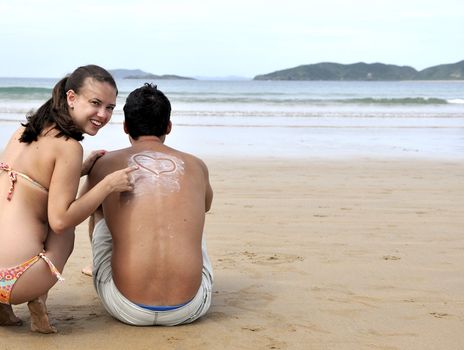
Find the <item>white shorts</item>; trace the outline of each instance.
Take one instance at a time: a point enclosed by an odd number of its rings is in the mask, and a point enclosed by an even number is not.
[[[207,312],[211,304],[213,277],[211,264],[207,254],[205,242],[202,242],[203,266],[201,284],[197,293],[191,301],[181,307],[165,311],[154,311],[143,308],[132,302],[122,295],[115,285],[112,276],[111,255],[112,257],[112,239],[111,234],[105,220],[103,219],[95,224],[92,240],[93,266],[93,279],[95,288],[106,310],[115,318],[127,324],[141,326],[161,325],[166,326],[171,326],[193,322]]]

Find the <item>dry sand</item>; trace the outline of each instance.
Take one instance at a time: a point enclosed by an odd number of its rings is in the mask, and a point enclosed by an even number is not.
[[[29,316],[24,305],[14,308],[26,325],[13,328],[0,328],[0,349],[303,349],[462,349],[464,345],[464,216],[462,210],[464,202],[464,161],[387,160],[357,159],[340,161],[259,159],[255,160],[207,160],[215,193],[213,208],[207,216],[206,232],[209,251],[215,271],[213,304],[208,315],[191,325],[169,328],[141,328],[124,325],[110,318],[99,303],[90,278],[81,274],[80,270],[89,260],[89,247],[85,224],[78,226],[75,250],[65,270],[66,281],[52,289],[48,303],[51,318],[61,333],[54,335],[33,334],[28,329]]]

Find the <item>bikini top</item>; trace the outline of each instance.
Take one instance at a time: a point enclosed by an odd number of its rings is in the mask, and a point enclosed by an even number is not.
[[[28,181],[43,191],[47,192],[48,194],[48,189],[43,186],[42,185],[25,174],[13,170],[8,164],[1,162],[0,163],[0,170],[6,171],[8,174],[10,181],[11,185],[9,191],[8,190],[7,200],[11,201],[14,190],[15,183],[17,182],[17,177],[19,176]]]

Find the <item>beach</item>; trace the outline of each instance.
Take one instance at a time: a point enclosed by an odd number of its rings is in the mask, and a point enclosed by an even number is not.
[[[48,336],[31,333],[28,327],[29,316],[25,304],[14,308],[25,323],[22,327],[0,328],[1,349],[189,349],[459,349],[464,342],[462,328],[464,320],[463,271],[464,262],[462,232],[464,221],[462,214],[464,164],[461,159],[444,160],[434,159],[363,157],[344,159],[253,157],[205,157],[215,194],[212,210],[207,214],[205,233],[215,275],[213,302],[208,314],[194,324],[170,328],[156,327],[148,328],[127,326],[109,317],[98,300],[90,278],[79,272],[90,260],[90,249],[85,222],[77,227],[75,249],[64,271],[65,282],[57,284],[50,292],[48,303],[50,317],[60,333]]]
[[[56,336],[30,333],[27,305],[14,307],[24,322],[23,327],[0,328],[0,350],[31,349],[274,349],[460,349],[464,343],[463,251],[464,129],[462,89],[464,82],[310,82],[160,81],[159,86],[173,102],[173,130],[166,140],[167,145],[199,156],[208,165],[214,196],[212,208],[206,217],[205,236],[215,275],[212,306],[208,314],[194,324],[171,328],[139,328],[125,325],[111,318],[101,306],[90,278],[80,273],[91,260],[86,221],[77,227],[75,249],[64,271],[65,282],[57,284],[50,292],[48,303],[51,320],[60,332]],[[53,79],[0,79],[0,151],[28,110],[50,96]],[[127,93],[144,82],[128,80],[117,82],[120,91],[117,108],[110,123],[94,137],[86,136],[82,144],[86,153],[96,149],[112,150],[129,146],[128,138],[122,131],[122,107]]]

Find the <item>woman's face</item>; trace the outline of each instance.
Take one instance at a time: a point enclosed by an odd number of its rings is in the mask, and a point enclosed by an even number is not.
[[[78,93],[72,90],[67,91],[67,100],[69,108],[69,113],[75,123],[83,132],[92,136],[96,135],[99,130],[109,122],[116,104],[116,89],[108,83],[104,82],[100,82],[91,78],[86,78],[83,85]]]

